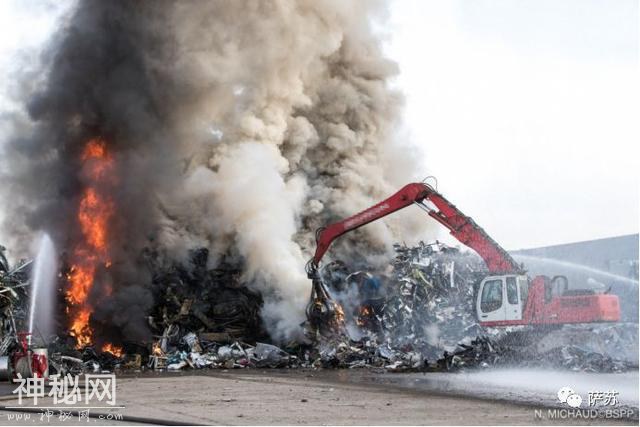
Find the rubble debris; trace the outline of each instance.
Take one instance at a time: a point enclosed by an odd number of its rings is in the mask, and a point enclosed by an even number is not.
[[[508,347],[502,346],[489,338],[482,336],[472,341],[470,345],[461,344],[458,350],[452,353],[445,352],[444,356],[438,361],[438,367],[446,371],[474,368],[505,367],[532,367],[565,369],[574,371],[593,372],[623,372],[631,369],[638,364],[619,359],[615,359],[606,355],[587,350],[573,345],[560,346],[540,354],[530,347]]]
[[[575,346],[564,346],[555,349],[541,355],[544,361],[544,365],[559,368],[564,368],[575,371],[594,372],[621,372],[626,371],[632,368],[631,364],[621,360],[614,359],[605,355],[586,350]]]
[[[5,273],[9,271],[9,264],[7,259],[4,253],[6,249],[7,248],[1,245],[0,246],[0,273]]]
[[[29,294],[29,280],[32,260],[20,260],[15,266],[11,267],[4,255],[4,247],[0,245],[0,335],[3,338],[9,336],[15,336],[18,329],[23,330],[27,322]]]
[[[426,369],[447,370],[471,369],[501,366],[543,366],[574,370],[606,372],[618,372],[638,365],[638,325],[612,324],[587,328],[583,325],[566,325],[555,341],[549,331],[522,331],[515,327],[483,330],[475,317],[475,293],[478,285],[487,272],[481,259],[476,255],[437,242],[413,247],[395,244],[396,256],[392,263],[393,271],[388,275],[362,271],[350,272],[346,265],[339,261],[328,264],[322,272],[323,280],[337,301],[345,307],[346,322],[352,324],[347,333],[319,343],[321,366],[346,367],[383,367],[388,370]],[[588,335],[579,341],[582,346],[573,345],[580,333]],[[596,348],[583,346],[595,342],[601,344]],[[529,342],[522,337],[529,336]]]
[[[351,330],[372,336],[396,349],[411,348],[430,360],[435,360],[441,356],[443,351],[453,350],[460,341],[472,339],[482,333],[473,311],[476,284],[487,274],[484,264],[479,257],[438,242],[427,244],[421,243],[417,247],[395,245],[396,256],[392,263],[393,269],[391,275],[377,275],[367,271],[357,271],[350,274],[343,263],[331,263],[322,271],[323,279],[338,302],[345,307],[347,322],[352,324]]]
[[[128,370],[134,370],[136,371],[141,369],[142,365],[142,355],[140,354],[134,353],[136,354],[126,355],[126,356],[122,365],[122,368]]]
[[[248,288],[240,281],[240,270],[224,265],[215,269],[207,269],[208,250],[203,248],[191,252],[189,266],[174,264],[167,267],[153,266],[155,291],[154,297],[156,304],[149,317],[149,325],[156,334],[161,334],[171,326],[171,336],[165,337],[165,341],[175,344],[174,340],[179,339],[188,332],[195,333],[205,332],[210,335],[205,339],[218,342],[231,342],[237,340],[250,342],[267,338],[259,315],[262,304],[262,297]],[[153,255],[148,252],[147,257],[151,266],[156,262]]]
[[[575,325],[566,325],[561,329],[545,334],[535,342],[537,353],[546,353],[558,347],[575,346],[589,352],[602,354],[608,357],[625,361],[632,364],[638,365],[639,348],[637,344],[638,340],[638,323],[617,323],[613,324]]]
[[[224,264],[215,269],[207,269],[208,253],[206,249],[192,251],[186,264],[161,265],[156,254],[146,253],[153,276],[155,305],[148,315],[148,323],[154,335],[153,342],[127,344],[121,357],[92,346],[76,349],[74,340],[64,336],[54,337],[48,345],[51,373],[65,375],[69,373],[157,370],[273,368],[366,368],[397,372],[408,371],[483,369],[494,367],[542,367],[595,372],[620,372],[638,365],[638,324],[568,325],[553,332],[535,333],[515,328],[497,330],[481,329],[474,314],[475,292],[478,284],[487,273],[481,259],[473,254],[437,242],[413,247],[395,245],[396,256],[385,272],[365,269],[353,271],[342,261],[329,262],[319,273],[340,321],[324,329],[331,333],[311,336],[311,342],[276,346],[265,333],[259,316],[262,298],[243,284],[238,270]],[[9,353],[16,344],[15,333],[27,316],[29,261],[22,261],[15,269],[0,265],[0,356]],[[314,320],[322,323],[322,315]]]
[[[82,359],[77,358],[70,356],[66,356],[59,353],[56,353],[49,356],[49,361],[50,367],[55,369],[50,369],[50,373],[56,373],[62,376],[69,374],[74,375],[78,375],[82,373],[84,369],[84,365]]]
[[[446,371],[455,370],[463,368],[478,367],[485,368],[503,363],[505,365],[515,360],[514,356],[510,349],[500,346],[484,335],[471,341],[470,344],[459,344],[458,350],[452,353],[445,352],[443,356],[438,362],[438,366]]]
[[[274,345],[262,343],[257,343],[256,347],[253,349],[252,354],[256,362],[256,367],[265,367],[276,368],[288,366],[291,356],[289,354]]]

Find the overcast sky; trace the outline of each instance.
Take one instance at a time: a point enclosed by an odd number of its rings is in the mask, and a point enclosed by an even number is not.
[[[638,176],[640,157],[638,58],[638,1],[625,0],[516,0],[420,1],[399,0],[392,3],[389,54],[399,62],[401,74],[397,83],[408,97],[404,124],[410,138],[425,149],[425,172],[437,176],[440,191],[506,247],[512,249],[583,240],[639,232],[639,195]]]
[[[639,232],[639,147],[640,87],[638,81],[638,1],[628,0],[486,0],[450,1],[398,0],[391,3],[386,52],[399,63],[401,73],[395,84],[406,93],[407,105],[404,120],[404,134],[424,151],[424,175],[436,175],[440,191],[509,249],[561,243]],[[11,72],[17,63],[16,55],[36,55],[38,46],[46,41],[69,1],[1,0],[0,5],[0,82],[0,111],[12,107],[7,101]]]

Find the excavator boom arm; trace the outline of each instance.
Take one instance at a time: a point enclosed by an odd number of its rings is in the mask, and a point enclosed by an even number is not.
[[[307,269],[310,276],[314,275],[321,260],[331,244],[335,239],[344,234],[413,204],[417,205],[450,231],[450,234],[463,244],[477,252],[483,259],[492,274],[522,273],[522,269],[509,254],[469,217],[466,216],[444,197],[427,184],[421,183],[410,183],[385,200],[357,214],[318,230],[316,241],[317,245],[314,257],[310,261]]]

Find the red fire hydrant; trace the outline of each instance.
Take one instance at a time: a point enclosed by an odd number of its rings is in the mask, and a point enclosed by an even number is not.
[[[13,370],[16,374],[20,373],[23,377],[30,376],[38,378],[46,378],[48,375],[48,363],[46,349],[41,349],[31,350],[29,346],[29,339],[30,333],[26,332],[19,332],[17,335],[20,346],[12,355],[12,360]]]

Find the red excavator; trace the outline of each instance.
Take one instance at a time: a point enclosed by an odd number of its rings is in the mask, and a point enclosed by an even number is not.
[[[342,235],[411,205],[416,205],[449,230],[456,239],[476,252],[484,261],[490,274],[482,280],[477,293],[476,308],[478,320],[482,326],[555,325],[575,323],[616,322],[620,321],[620,310],[618,296],[608,294],[597,294],[590,290],[569,289],[566,276],[537,276],[530,280],[523,268],[495,241],[469,217],[465,216],[459,209],[429,185],[424,183],[410,183],[385,200],[353,216],[319,229],[316,234],[317,245],[314,257],[308,262],[306,268],[308,276],[313,282],[311,300],[307,308],[307,316],[313,328],[324,327],[342,316],[340,306],[334,302],[322,283],[318,269],[322,258],[333,241]]]

